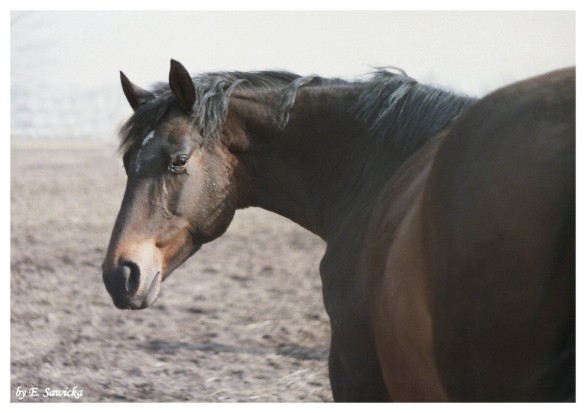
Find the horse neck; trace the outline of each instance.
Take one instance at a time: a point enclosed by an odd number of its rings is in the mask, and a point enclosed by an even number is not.
[[[365,125],[351,114],[359,91],[343,87],[332,90],[313,89],[300,91],[286,127],[281,129],[267,108],[252,109],[250,100],[242,105],[242,124],[246,125],[246,133],[250,148],[239,156],[244,169],[245,184],[240,196],[241,202],[240,207],[257,206],[289,218],[326,240],[353,207],[361,205],[362,213],[366,214],[371,203],[367,199],[376,195],[392,173],[404,159],[395,155],[387,142],[369,138]]]

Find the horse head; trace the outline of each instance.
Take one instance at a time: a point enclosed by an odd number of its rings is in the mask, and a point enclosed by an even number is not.
[[[157,297],[162,280],[206,243],[220,236],[227,228],[235,213],[237,196],[234,175],[235,162],[227,147],[220,142],[204,141],[192,110],[198,98],[193,81],[186,69],[178,62],[172,60],[169,78],[170,90],[159,94],[147,91],[135,85],[121,72],[122,90],[135,113],[125,126],[126,142],[122,147],[124,166],[127,176],[127,184],[122,204],[113,230],[103,267],[103,280],[116,306],[120,308],[141,309],[153,303]]]

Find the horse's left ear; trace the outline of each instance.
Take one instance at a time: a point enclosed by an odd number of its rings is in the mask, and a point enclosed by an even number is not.
[[[171,66],[169,76],[169,83],[172,91],[178,100],[182,108],[191,113],[196,100],[196,93],[192,78],[184,66],[178,61],[171,59]]]

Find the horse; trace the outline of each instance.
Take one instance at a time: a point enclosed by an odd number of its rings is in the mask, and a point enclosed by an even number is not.
[[[104,282],[116,308],[143,309],[155,302],[163,280],[204,245],[223,235],[238,208],[260,207],[288,218],[327,241],[327,247],[320,265],[324,304],[331,326],[329,373],[334,401],[566,401],[575,399],[575,68],[563,69],[508,86],[479,99],[415,81],[404,73],[382,68],[359,80],[302,76],[285,71],[215,72],[192,76],[182,64],[172,59],[168,81],[143,90],[120,72],[122,89],[134,112],[121,129],[120,149],[127,177],[126,189],[102,267]]]

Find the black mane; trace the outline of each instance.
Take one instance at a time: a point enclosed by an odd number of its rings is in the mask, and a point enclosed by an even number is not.
[[[466,108],[476,100],[467,96],[448,91],[432,86],[419,83],[404,73],[398,74],[379,69],[370,80],[363,83],[363,89],[354,107],[354,113],[368,128],[374,136],[380,139],[393,139],[397,147],[405,151],[409,151],[417,147],[423,142],[437,133],[462,112]]]
[[[287,87],[301,76],[285,71],[236,72],[223,72],[207,73],[195,76],[192,79],[196,90],[197,100],[193,109],[193,119],[197,126],[202,137],[207,140],[218,138],[222,127],[226,119],[230,95],[237,88],[241,90],[267,90]],[[141,106],[128,120],[121,129],[121,137],[120,152],[126,153],[143,139],[160,121],[177,100],[171,91],[168,83],[157,83],[151,91],[155,98]]]
[[[219,139],[227,114],[230,95],[236,90],[257,91],[280,90],[282,97],[281,105],[276,110],[281,126],[285,127],[289,119],[289,113],[294,104],[297,93],[302,89],[316,87],[325,88],[343,85],[359,88],[359,97],[353,106],[353,115],[362,122],[372,135],[379,139],[394,139],[399,148],[407,150],[414,148],[443,128],[473,102],[472,98],[419,83],[402,72],[398,74],[378,69],[370,79],[352,82],[315,76],[302,77],[296,74],[284,71],[239,72],[219,72],[202,74],[192,78],[196,89],[197,99],[193,109],[193,119],[204,141]],[[176,100],[167,83],[158,83],[150,92],[156,97],[139,108],[122,127],[120,151],[126,153],[139,144],[148,133],[153,130]]]

